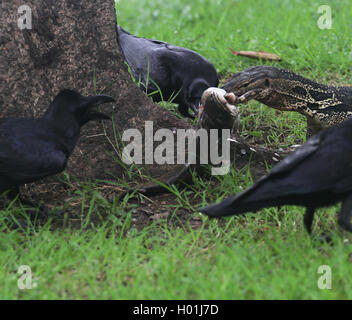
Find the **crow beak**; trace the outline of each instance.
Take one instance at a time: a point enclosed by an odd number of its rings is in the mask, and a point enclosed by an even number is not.
[[[210,217],[217,217],[215,216],[219,215],[216,209],[217,209],[217,206],[215,205],[211,205],[198,209],[198,211]],[[215,211],[214,209],[215,206]]]
[[[115,99],[109,96],[105,95],[98,95],[94,96],[89,96],[82,99],[80,106],[81,107],[95,106],[106,103],[111,102],[115,102]]]
[[[107,115],[91,109],[92,108],[101,104],[112,102],[115,102],[115,99],[109,96],[105,95],[98,95],[94,96],[90,96],[86,97],[81,101],[80,106],[82,108],[86,108],[88,109],[87,116],[88,116],[87,120],[111,120],[111,118]]]
[[[190,106],[190,107],[195,114],[196,116],[198,113],[200,102],[196,102],[198,103],[192,103]]]
[[[210,217],[217,217],[233,215],[235,210],[234,209],[234,203],[238,197],[234,196],[232,196],[218,203],[212,204],[208,206],[198,209],[198,211]]]
[[[88,116],[89,114],[89,119],[94,120],[112,120],[111,117],[103,113],[98,112],[94,111],[89,111]]]

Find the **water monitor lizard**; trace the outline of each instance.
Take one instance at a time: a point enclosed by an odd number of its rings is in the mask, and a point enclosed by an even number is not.
[[[296,111],[307,117],[307,138],[324,128],[340,123],[352,116],[352,87],[346,86],[331,86],[318,83],[303,77],[291,71],[269,66],[256,66],[237,73],[222,87],[225,91],[233,93],[239,97],[237,102],[246,102],[253,99],[273,108],[284,111]]]

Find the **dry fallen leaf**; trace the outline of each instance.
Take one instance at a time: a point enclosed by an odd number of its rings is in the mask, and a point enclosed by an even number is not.
[[[165,211],[161,213],[157,213],[149,217],[149,219],[150,219],[154,221],[160,220],[161,219],[165,219],[169,217],[170,213],[170,211]]]
[[[254,59],[259,59],[273,61],[281,61],[282,59],[281,57],[275,54],[262,51],[236,51],[231,48],[229,48],[232,53],[237,56],[242,56]]]

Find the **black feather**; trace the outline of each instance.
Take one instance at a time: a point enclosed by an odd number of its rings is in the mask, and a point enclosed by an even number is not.
[[[42,118],[6,118],[0,119],[0,194],[10,189],[18,190],[19,186],[59,173],[65,169],[68,159],[72,153],[79,137],[81,127],[88,121],[102,118],[105,115],[91,110],[94,106],[103,103],[115,101],[109,96],[99,96],[85,97],[74,91],[66,89],[60,92],[55,98]]]
[[[352,118],[337,126],[322,131],[313,137],[277,165],[265,176],[240,194],[230,197],[219,203],[200,209],[200,211],[211,217],[237,215],[247,212],[253,212],[268,207],[286,205],[298,205],[307,207],[307,214],[317,208],[332,205],[340,201],[349,204],[352,197]],[[352,208],[352,204],[343,206],[344,210],[340,215],[339,223],[347,230],[352,231],[352,226],[349,220]],[[305,218],[306,229],[310,232],[311,224],[311,219]]]
[[[187,110],[191,109],[197,114],[202,93],[209,87],[217,87],[219,82],[216,70],[213,65],[199,54],[189,49],[176,46],[160,41],[137,37],[129,33],[119,26],[117,29],[119,42],[124,56],[131,69],[133,77],[142,84],[149,94],[159,90],[162,92],[151,95],[154,101],[167,101],[176,94],[173,102],[179,105],[179,110],[181,114],[188,117],[192,117]]]

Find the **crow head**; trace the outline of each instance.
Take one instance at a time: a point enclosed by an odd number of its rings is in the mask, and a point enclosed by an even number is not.
[[[50,118],[54,120],[65,119],[73,118],[77,121],[80,126],[82,126],[89,121],[93,120],[106,119],[110,119],[110,117],[104,114],[93,109],[94,107],[104,103],[115,102],[115,101],[112,97],[104,95],[100,95],[92,96],[85,97],[73,90],[65,89],[60,92],[55,98],[51,104],[45,116],[46,118]]]

